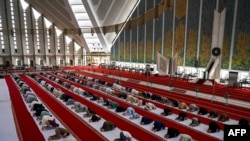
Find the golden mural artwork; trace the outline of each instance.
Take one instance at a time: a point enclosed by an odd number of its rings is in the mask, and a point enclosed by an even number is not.
[[[181,19],[182,17],[186,15],[186,6],[187,0],[176,0],[176,5],[175,16],[177,19]]]
[[[158,38],[155,44],[155,50],[154,54],[155,52],[154,59],[154,63],[158,62],[157,61],[157,55],[158,51],[160,53],[162,53],[161,50],[162,52],[161,48],[162,44],[162,38]]]
[[[122,42],[121,41],[119,47],[120,57],[120,61],[124,61],[124,43]]]
[[[224,36],[224,42],[222,50],[222,57],[221,68],[227,69],[229,66],[229,61],[230,49],[231,37],[227,36]]]
[[[182,65],[183,63],[183,56],[181,56],[184,50],[184,33],[185,27],[181,22],[176,28],[175,32],[174,49],[174,56],[177,52],[178,54],[178,65]]]
[[[248,67],[250,66],[245,66],[250,64],[243,64],[241,63],[243,62],[247,62],[249,63],[250,61],[249,57],[248,56],[250,55],[249,51],[250,50],[246,47],[250,45],[249,44],[250,36],[242,32],[241,32],[238,34],[237,41],[234,51],[235,53],[233,55],[232,68],[235,68],[248,69],[247,67]],[[245,67],[247,68],[241,68],[243,67]],[[249,60],[244,60],[246,59],[249,58],[247,59]]]
[[[136,42],[132,42],[131,49],[132,52],[131,53],[132,56],[131,57],[132,62],[137,62],[137,56],[136,58],[137,54],[137,46]]]
[[[202,35],[200,47],[200,51],[199,60],[202,67],[206,67],[205,65],[209,62],[211,55],[211,41],[212,43],[211,37],[210,37],[207,35]]]
[[[179,53],[183,52],[184,46],[184,32],[185,28],[184,24],[180,23],[176,28],[175,32],[175,36],[174,40],[175,38],[174,43],[175,41],[174,48],[174,54],[177,53],[181,54]]]
[[[186,64],[193,66],[192,65],[194,60],[191,59],[194,59],[196,57],[197,49],[197,31],[193,30],[195,29],[190,29],[188,33],[188,37],[189,37],[187,42],[186,53]]]
[[[164,54],[162,54],[166,57],[172,57],[172,31],[170,31],[166,32],[165,36],[166,34],[164,45]]]
[[[153,46],[152,45],[152,41],[151,40],[147,40],[146,45],[146,63],[152,63],[152,50]]]
[[[128,40],[125,44],[125,61],[129,62],[130,60],[130,43]]]
[[[138,53],[139,51],[138,56],[138,62],[143,62],[144,56],[144,40],[142,40],[139,42]]]

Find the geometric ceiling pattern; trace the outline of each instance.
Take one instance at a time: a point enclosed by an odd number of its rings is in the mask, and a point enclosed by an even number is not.
[[[33,7],[45,17],[63,31],[65,30],[72,30],[72,32],[67,32],[67,35],[76,41],[79,45],[83,47],[89,52],[110,52],[112,46],[119,35],[123,28],[123,27],[119,28],[118,32],[103,33],[102,28],[95,28],[100,27],[113,25],[121,23],[127,22],[138,5],[141,0],[24,0],[28,3]],[[94,28],[94,31],[90,30]]]

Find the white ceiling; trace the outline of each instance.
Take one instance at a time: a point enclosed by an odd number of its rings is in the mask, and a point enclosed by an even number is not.
[[[93,34],[93,31],[90,30],[91,27],[99,27],[113,25],[121,23],[128,21],[133,12],[141,0],[25,0],[41,13],[49,20],[53,23],[59,28],[63,30],[66,29],[76,29],[81,28],[82,34],[78,35],[76,31],[72,34],[67,34],[88,51],[93,52],[100,51],[105,52],[109,52],[112,45],[119,34],[117,34],[114,32],[103,34],[102,31],[94,31],[97,32]],[[96,30],[102,30],[101,28]]]

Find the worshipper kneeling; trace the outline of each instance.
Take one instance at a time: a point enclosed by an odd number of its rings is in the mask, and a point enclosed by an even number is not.
[[[50,116],[44,116],[41,123],[42,127],[42,130],[48,130],[53,129],[59,126],[59,124],[57,124],[54,118]]]
[[[105,121],[103,124],[103,125],[100,129],[100,131],[103,131],[101,132],[105,131],[109,131],[113,130],[116,126],[115,124],[109,121]]]
[[[136,119],[140,118],[140,115],[138,113],[134,113],[128,118],[132,119]]]
[[[193,140],[191,136],[186,134],[180,134],[180,136],[179,141],[192,141]]]
[[[224,122],[229,120],[229,116],[226,114],[224,113],[220,115],[218,119],[218,121]]]
[[[125,108],[121,106],[117,106],[115,111],[118,113],[123,112],[126,110]]]
[[[188,107],[186,103],[185,102],[181,102],[178,107],[180,109],[186,109]]]
[[[199,109],[198,114],[202,115],[206,115],[208,113],[207,109],[202,107],[202,108]]]
[[[118,103],[114,101],[110,101],[108,107],[110,109],[114,109],[118,107],[120,105]]]
[[[156,107],[153,103],[149,102],[147,102],[145,108],[143,109],[147,110],[151,110],[156,109]]]
[[[176,120],[181,121],[183,121],[187,119],[187,115],[183,112],[180,112],[178,118],[177,116]]]
[[[199,119],[195,117],[193,117],[190,124],[189,125],[193,127],[198,126],[200,123]]]
[[[70,98],[69,98],[66,103],[66,105],[74,105],[75,101],[74,99]]]
[[[91,118],[90,120],[89,118],[89,122],[97,122],[102,118],[100,117],[95,114],[93,114]]]
[[[161,131],[159,130],[165,129],[166,126],[165,125],[162,121],[156,120],[154,123],[154,128],[153,126],[152,131],[156,132],[157,131]]]
[[[145,100],[144,102],[141,98],[138,103],[138,106],[142,106],[145,105]]]
[[[164,108],[164,110],[161,114],[161,115],[166,116],[167,116],[172,114],[171,109],[167,108]]]
[[[62,102],[68,102],[66,101],[70,98],[74,99],[69,95],[67,94],[62,94],[60,98],[62,100],[64,101]]]
[[[176,107],[180,106],[179,105],[179,101],[171,99],[170,102],[171,100],[171,106]]]
[[[120,134],[120,138],[114,139],[114,141],[132,141],[132,135],[127,131],[121,131]]]
[[[90,117],[94,114],[96,114],[94,111],[89,108],[85,111],[87,112],[82,116],[85,117]]]
[[[198,106],[195,104],[190,104],[188,108],[187,107],[187,111],[194,112],[199,110]]]
[[[35,111],[40,108],[44,108],[43,109],[45,108],[42,103],[41,103],[37,101],[33,101],[30,106],[31,107],[31,111]]]
[[[103,104],[104,102],[104,100],[101,96],[97,101],[97,103],[99,103]]]
[[[130,107],[127,107],[127,108],[123,114],[125,116],[129,116],[133,114],[134,112],[135,114],[135,112],[134,108]]]
[[[28,103],[32,103],[34,101],[38,101],[37,97],[34,95],[28,95],[26,101]]]
[[[245,118],[241,118],[239,121],[239,125],[244,126],[248,126],[249,125],[249,121]]]
[[[79,113],[80,112],[85,112],[87,110],[87,106],[82,104],[81,103],[76,101],[77,102],[75,102],[73,107],[70,108],[75,109],[75,112]]]
[[[209,123],[209,128],[207,130],[208,134],[209,133],[219,132],[220,131],[220,127],[219,126],[216,122],[212,121]]]
[[[49,120],[55,120],[53,119],[55,118],[50,115],[44,115],[42,119],[39,123],[39,125],[46,125],[46,122]]]
[[[217,118],[218,116],[218,114],[216,110],[211,110],[209,113],[208,117],[213,118]]]
[[[144,115],[141,119],[140,125],[141,124],[142,125],[146,125],[152,123],[153,121],[153,120],[145,116]]]
[[[164,137],[166,138],[170,138],[177,137],[180,133],[180,131],[179,130],[175,128],[169,127],[167,132]]]
[[[55,135],[50,136],[48,137],[48,141],[55,140],[57,140],[61,138],[61,137],[65,138],[70,135],[69,131],[64,128],[58,127],[56,127],[55,130]]]
[[[40,116],[37,116],[37,120],[42,120],[43,116],[47,115],[50,116],[52,115],[47,111],[45,110],[43,111],[41,111]]]

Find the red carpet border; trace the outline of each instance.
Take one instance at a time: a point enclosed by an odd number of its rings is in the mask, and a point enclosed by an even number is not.
[[[45,141],[45,139],[43,135],[39,129],[33,118],[27,108],[24,102],[20,92],[19,92],[18,88],[12,78],[9,75],[4,77],[7,83],[9,90],[9,92],[13,107],[14,111],[13,111],[15,116],[15,120],[18,125],[16,125],[20,136],[20,141]],[[32,130],[32,134],[31,132]]]
[[[72,85],[74,85],[78,87],[82,88],[87,91],[95,94],[101,97],[110,99],[110,100],[118,102],[119,104],[120,105],[124,107],[133,107],[136,111],[138,113],[142,115],[146,115],[154,120],[160,120],[164,122],[168,127],[173,127],[177,128],[183,133],[191,135],[194,139],[199,140],[201,140],[205,138],[211,141],[219,140],[221,140],[214,137],[208,135],[204,133],[193,129],[184,125],[180,124],[177,122],[171,121],[165,118],[160,115],[155,114],[144,110],[137,106],[133,105],[130,104],[112,96],[105,94],[102,93],[94,90],[87,87],[82,86],[76,83],[74,83],[66,79],[60,78],[60,77],[53,74],[50,74],[50,75],[60,79],[67,82]],[[132,131],[131,133],[133,133]]]
[[[213,90],[213,86],[203,85],[191,83],[186,80],[184,80],[180,78],[173,78],[166,76],[157,76],[151,75],[149,78],[149,80],[153,81],[155,83],[165,85],[169,82],[172,82],[175,86],[176,87],[189,90],[194,91],[196,87],[199,87],[201,92],[208,94],[211,94]],[[226,90],[230,95],[230,98],[232,98],[244,101],[249,101],[250,103],[250,88],[246,89],[236,88],[232,88],[218,84],[216,82],[216,87],[215,94],[219,96],[223,96]],[[125,77],[134,79],[135,78],[138,80],[144,81],[148,81],[147,80],[146,76],[142,73],[134,73],[126,71],[116,70],[104,69],[97,67],[81,66],[83,67],[76,67],[76,70],[83,70],[83,69],[91,71],[95,70],[95,72],[97,72],[105,74],[112,73],[113,75]],[[73,68],[70,69],[73,70]]]
[[[84,104],[88,107],[91,107],[92,111],[93,110],[99,115],[105,119],[107,119],[113,122],[117,125],[117,127],[121,128],[121,129],[129,131],[133,136],[134,137],[139,140],[144,140],[146,139],[154,141],[160,140],[164,140],[165,139],[161,138],[150,132],[146,131],[146,129],[144,129],[138,126],[131,122],[130,122],[126,119],[121,118],[117,115],[114,114],[114,113],[106,111],[104,108],[101,108],[97,105],[73,93],[67,89],[59,85],[45,77],[37,74],[39,77],[48,82],[54,87],[60,88],[63,92],[68,94],[72,96],[75,100],[80,102],[80,103]],[[90,91],[86,89],[87,91],[92,92],[94,91]],[[68,83],[72,84],[71,82]],[[95,94],[97,93],[95,92],[94,92]],[[83,89],[85,89],[84,87]]]
[[[161,103],[148,99],[143,98],[138,96],[136,96],[137,98],[142,99],[146,102],[150,102],[155,104],[157,107],[162,109],[166,108],[170,108],[172,111],[174,113],[178,115],[180,112],[184,112],[182,110],[175,108],[174,108],[170,106],[165,105]],[[212,119],[198,115],[193,113],[187,112],[185,112],[189,118],[197,117],[201,122],[205,124],[209,124],[209,122],[213,121]],[[224,124],[220,122],[216,122],[220,125],[221,129],[224,129]],[[82,79],[81,79],[81,80],[85,81]],[[75,76],[70,76],[73,77]],[[79,77],[78,79],[80,79]]]
[[[170,93],[167,91],[155,88],[152,88],[154,89],[141,85],[133,84],[125,81],[121,81],[122,85],[127,87],[134,88],[140,91],[149,91],[155,94],[182,101],[187,103],[187,104],[191,103],[195,103],[196,104],[200,107],[204,107],[208,108],[208,110],[216,109],[220,113],[226,113],[232,118],[238,120],[242,117],[249,118],[250,121],[250,110],[246,108],[233,105],[229,105],[227,106],[223,103],[215,102],[211,103],[211,101],[204,99],[195,99],[194,97],[185,95],[181,95],[177,93],[172,92]],[[77,73],[97,78],[100,76],[92,74],[91,73],[81,72],[77,72]],[[115,81],[111,78],[100,78],[103,80],[110,82],[114,82]]]
[[[37,95],[46,105],[53,113],[61,123],[64,123],[64,126],[68,128],[75,137],[76,139],[84,141],[86,140],[88,141],[93,140],[97,141],[106,140],[108,140],[102,136],[96,131],[90,128],[89,127],[88,125],[83,123],[84,121],[81,119],[76,117],[71,111],[65,109],[68,109],[60,103],[46,91],[40,87],[34,82],[30,80],[31,79],[24,75],[21,75],[21,77],[34,91]]]

